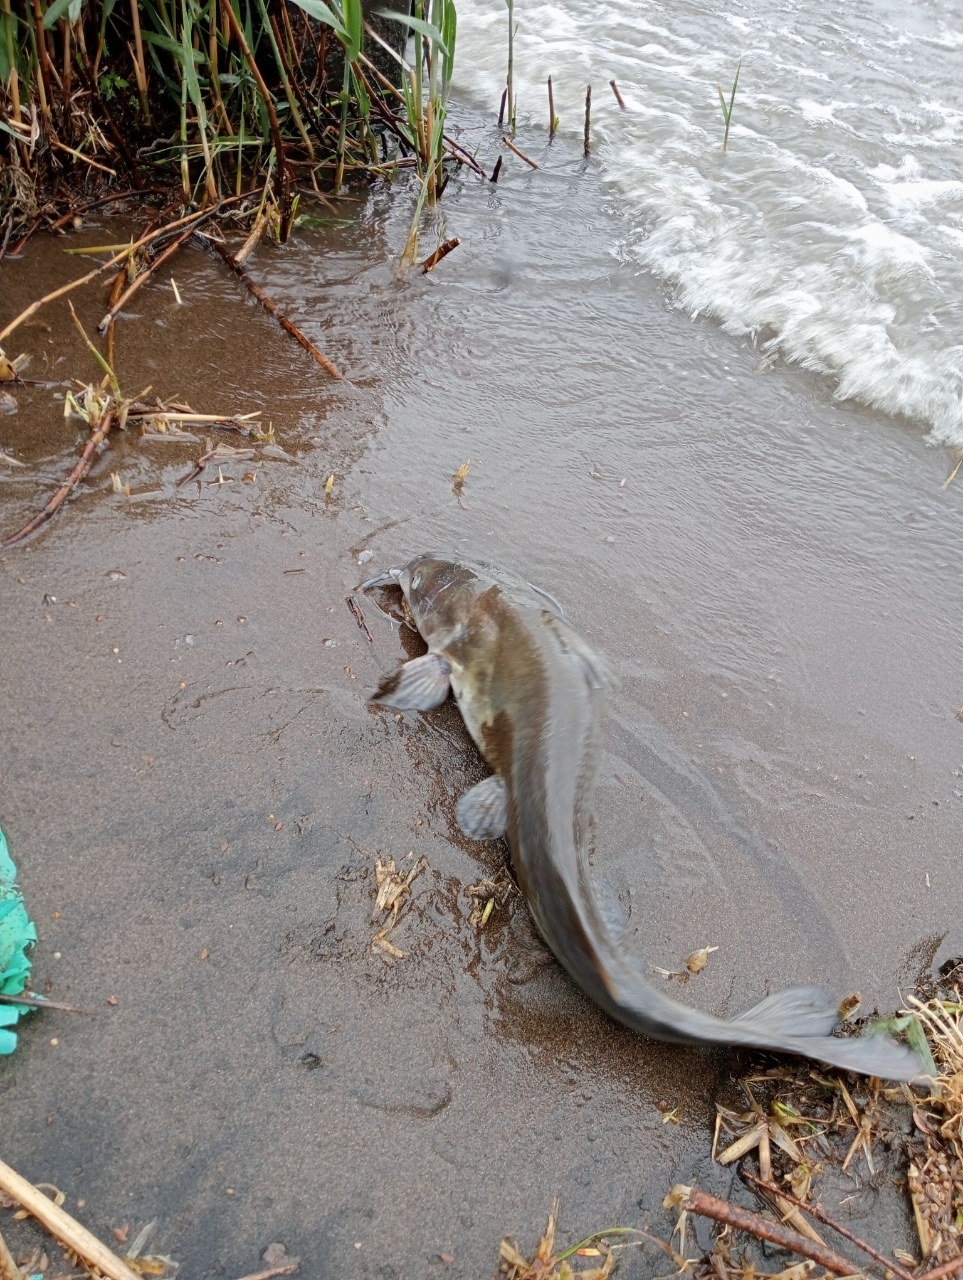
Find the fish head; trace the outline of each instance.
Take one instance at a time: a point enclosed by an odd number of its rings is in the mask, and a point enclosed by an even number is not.
[[[486,604],[492,607],[506,585],[501,580],[505,573],[490,566],[454,560],[433,554],[421,554],[366,581],[360,589],[366,591],[378,587],[398,587],[403,595],[408,620],[432,649],[441,649],[455,641],[469,629],[476,632],[479,620],[479,605],[483,615],[487,614]]]
[[[480,596],[491,589],[492,582],[481,577],[475,566],[430,554],[416,556],[399,569],[397,580],[417,629],[430,648],[446,645],[462,631]]]

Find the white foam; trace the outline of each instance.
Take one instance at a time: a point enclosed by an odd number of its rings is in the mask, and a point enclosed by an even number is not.
[[[561,128],[576,137],[582,130],[585,84],[593,83],[593,152],[630,228],[618,250],[671,284],[678,305],[778,347],[785,356],[837,379],[837,393],[926,424],[933,439],[963,446],[963,178],[958,164],[963,131],[963,80],[956,65],[963,36],[948,31],[925,9],[878,0],[864,13],[839,0],[817,6],[793,6],[789,24],[782,0],[761,0],[745,13],[721,13],[691,0],[600,0],[589,7],[580,0],[515,0],[515,81],[522,134],[547,123],[546,78],[551,74]],[[495,110],[505,82],[508,12],[501,0],[459,0],[457,76],[461,89]],[[742,60],[728,154],[721,151],[723,124],[715,85],[727,91]],[[629,110],[623,113],[601,88],[614,76]],[[924,95],[913,58],[926,71]]]

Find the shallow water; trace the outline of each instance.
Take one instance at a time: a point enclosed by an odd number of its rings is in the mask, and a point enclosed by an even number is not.
[[[882,1],[809,5],[792,0],[751,0],[721,8],[700,1],[608,0],[587,6],[574,0],[515,3],[515,82],[522,139],[548,128],[547,77],[551,74],[561,129],[573,139],[581,135],[586,84],[592,83],[592,148],[619,215],[607,247],[622,258],[649,268],[669,287],[674,303],[688,313],[711,315],[735,335],[751,334],[770,350],[830,376],[836,395],[910,417],[937,440],[963,448],[963,187],[958,162],[963,126],[958,9],[942,0],[908,6]],[[459,84],[488,108],[496,108],[506,80],[508,14],[502,4],[468,0],[459,7]],[[726,154],[717,84],[729,95],[741,59],[741,71]],[[628,109],[621,112],[608,83],[614,77]]]
[[[597,863],[628,908],[632,941],[651,965],[676,970],[694,948],[718,944],[706,970],[676,994],[711,1011],[729,1014],[787,983],[813,980],[891,1011],[899,986],[963,950],[959,847],[963,807],[958,560],[959,490],[918,430],[833,398],[826,382],[672,308],[657,282],[609,251],[621,233],[594,161],[565,139],[529,149],[539,172],[508,156],[497,187],[463,176],[450,182],[438,233],[463,240],[432,276],[395,277],[414,195],[382,189],[341,205],[334,224],[257,252],[254,275],[349,377],[333,384],[244,294],[218,261],[193,248],[174,261],[182,308],[166,280],[147,286],[117,334],[123,384],[189,400],[197,410],[263,411],[277,435],[254,459],[177,487],[204,445],[114,439],[83,490],[40,536],[0,557],[4,715],[0,817],[41,932],[36,984],[99,1014],[70,1024],[35,1019],[0,1076],[6,1160],[87,1200],[86,1221],[103,1234],[125,1219],[162,1219],[156,1246],[200,1274],[247,1273],[271,1239],[304,1256],[306,1274],[442,1275],[439,1252],[455,1252],[451,1274],[486,1275],[506,1231],[531,1247],[558,1192],[566,1241],[613,1219],[672,1231],[660,1199],[677,1180],[730,1194],[729,1174],[708,1163],[714,1100],[728,1097],[745,1058],[655,1045],[614,1026],[583,1000],[530,936],[522,903],[509,898],[479,935],[466,888],[503,867],[505,849],[466,842],[454,827],[453,802],[483,771],[452,707],[403,720],[365,707],[365,692],[404,655],[398,636],[366,605],[370,645],[344,605],[359,578],[428,546],[503,560],[552,593],[621,674],[598,797]],[[19,414],[0,420],[0,448],[29,464],[0,478],[2,528],[15,529],[50,494],[84,437],[50,389],[18,389]],[[427,859],[396,941],[408,956],[392,966],[371,949],[374,857]],[[58,241],[38,240],[24,261],[4,264],[4,316],[79,270]],[[51,328],[20,331],[35,374],[86,376],[86,353],[64,313],[49,312]],[[907,1221],[861,1179],[836,1195],[910,1245]],[[462,112],[462,138],[490,164],[499,143],[490,121]],[[125,233],[109,222],[81,232],[92,245]],[[103,301],[89,294],[77,310],[93,326]],[[112,493],[109,472],[132,484],[132,499]],[[471,460],[460,495],[453,474]]]

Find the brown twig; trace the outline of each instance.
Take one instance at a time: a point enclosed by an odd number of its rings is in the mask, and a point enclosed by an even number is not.
[[[849,1261],[834,1251],[754,1212],[746,1210],[692,1187],[680,1204],[689,1211],[747,1232],[761,1239],[781,1246],[801,1256],[811,1259],[837,1275],[847,1277],[855,1275],[858,1269]]]
[[[28,241],[40,226],[44,220],[39,214],[29,228],[14,246],[10,253],[10,257],[15,257],[20,254]]]
[[[360,630],[361,630],[369,642],[374,643],[373,638],[366,624],[363,613],[353,596],[350,595],[346,597],[347,607],[354,617]]]
[[[61,142],[55,138],[50,138],[50,145],[55,148],[71,155],[75,158],[113,177],[117,176],[117,171],[85,155],[80,151]]]
[[[618,104],[621,110],[627,110],[626,105],[620,93],[615,80],[613,79],[609,82],[615,96]]]
[[[41,511],[17,532],[4,540],[0,546],[5,548],[19,543],[48,521],[54,515],[70,493],[86,476],[92,464],[96,449],[106,438],[113,423],[113,409],[108,407],[98,427],[92,432],[77,462],[64,483],[58,489]]]
[[[519,148],[510,141],[507,137],[503,137],[503,141],[506,146],[534,170],[538,170],[539,166],[522,152]]]
[[[270,1280],[274,1277],[282,1276],[291,1274],[297,1270],[299,1264],[295,1261],[291,1261],[284,1263],[280,1263],[274,1266],[258,1272],[250,1274],[241,1278],[241,1280]]]
[[[129,286],[103,317],[98,326],[98,330],[102,333],[112,324],[116,316],[154,273],[167,261],[194,235],[197,223],[190,226],[157,256],[145,269],[140,272]]]
[[[150,188],[142,191],[122,191],[73,207],[51,224],[50,230],[55,232],[59,230],[74,218],[89,211],[107,204],[129,198],[135,195],[140,198],[150,194],[167,195],[167,190],[163,188]]]
[[[936,1268],[927,1271],[920,1274],[917,1280],[941,1280],[957,1271],[963,1270],[963,1254],[949,1261]]]
[[[238,277],[258,301],[278,322],[333,378],[340,380],[344,377],[336,368],[282,312],[269,296],[253,280],[243,266],[238,266],[226,247],[221,242],[205,236],[206,241]]]
[[[6,253],[7,248],[12,231],[13,225],[13,210],[11,209],[8,213],[6,220],[6,228],[0,250],[0,261],[1,263]]]
[[[445,257],[452,251],[460,245],[460,238],[454,237],[445,242],[440,246],[421,263],[419,265],[423,273],[427,274]]]
[[[897,1276],[902,1280],[917,1280],[910,1272],[857,1237],[816,1205],[806,1203],[770,1183],[756,1177],[744,1169],[740,1169],[740,1177],[754,1186],[778,1197],[779,1201],[785,1201],[796,1208],[804,1211],[823,1224],[829,1227]]]
[[[591,106],[591,85],[587,85],[585,105],[584,138],[584,152],[586,156],[590,153],[590,128]]]
[[[553,140],[556,130],[556,119],[554,103],[552,77],[548,76],[548,93],[550,116],[550,129],[549,140]]]
[[[0,1189],[17,1202],[31,1215],[39,1221],[59,1240],[86,1262],[111,1280],[138,1280],[136,1274],[115,1254],[60,1207],[56,1205],[42,1192],[0,1160]]]

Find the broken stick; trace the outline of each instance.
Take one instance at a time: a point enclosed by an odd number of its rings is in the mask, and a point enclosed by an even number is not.
[[[772,1184],[756,1177],[744,1169],[740,1169],[740,1177],[755,1187],[775,1195],[778,1199],[804,1211],[852,1243],[902,1280],[915,1280],[911,1273],[856,1236],[840,1223],[836,1221],[817,1205],[807,1204]]]
[[[5,548],[20,542],[48,521],[57,511],[74,488],[84,479],[91,467],[97,447],[105,440],[114,422],[114,412],[113,407],[106,409],[98,427],[92,430],[79,459],[65,481],[38,514],[19,530],[0,543],[0,547]]]
[[[278,322],[333,378],[340,380],[344,377],[336,368],[282,312],[278,306],[253,280],[243,266],[239,266],[224,244],[210,237],[203,237],[206,241],[238,277],[258,301]]]
[[[115,1254],[90,1232],[28,1181],[0,1160],[0,1189],[40,1222],[62,1243],[110,1280],[141,1280],[138,1276]]]
[[[694,1188],[679,1188],[679,1192],[686,1191],[679,1201],[680,1208],[747,1232],[759,1239],[773,1243],[814,1261],[838,1276],[849,1277],[858,1274],[859,1270],[853,1263],[826,1246],[811,1240],[759,1214],[744,1209]]]

